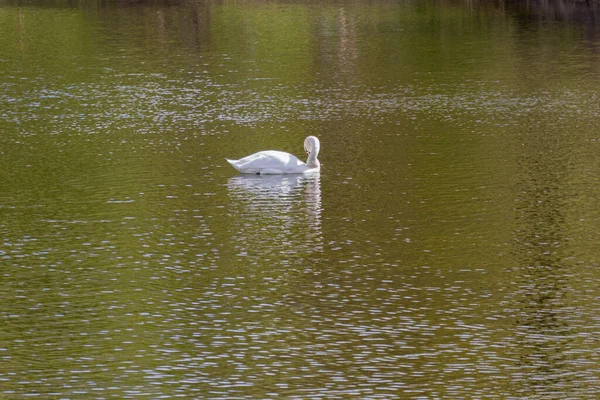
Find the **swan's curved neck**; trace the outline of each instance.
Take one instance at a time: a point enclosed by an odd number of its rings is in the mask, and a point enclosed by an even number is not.
[[[312,168],[316,168],[320,166],[319,160],[317,158],[319,151],[319,146],[315,145],[311,150],[306,163],[308,167]]]
[[[320,163],[318,159],[316,157],[312,160],[310,159],[310,155],[309,158],[306,163],[308,167],[312,169],[313,168],[318,168],[320,167]]]

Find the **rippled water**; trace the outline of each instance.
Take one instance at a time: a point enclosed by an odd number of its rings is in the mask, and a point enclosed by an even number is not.
[[[148,2],[46,2],[0,2],[0,398],[58,398],[531,398],[536,399],[593,398],[600,388],[598,331],[600,154],[600,47],[594,6],[456,2]],[[300,155],[306,134],[321,138],[321,176],[240,176],[224,161],[270,147]]]

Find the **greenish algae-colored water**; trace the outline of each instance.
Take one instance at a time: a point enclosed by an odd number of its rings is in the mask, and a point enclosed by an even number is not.
[[[587,18],[595,9],[457,1],[207,2],[169,2],[0,2],[0,398],[290,398],[294,399],[469,398],[588,399],[600,391],[600,229],[600,30]],[[306,135],[320,137],[322,171],[318,177],[240,176],[224,161],[260,150],[279,149],[301,156]]]

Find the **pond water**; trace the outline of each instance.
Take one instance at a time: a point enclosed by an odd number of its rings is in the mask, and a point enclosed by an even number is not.
[[[225,1],[0,2],[0,398],[299,398],[482,398],[579,399],[595,397],[600,387],[600,156],[600,36],[598,8],[563,3],[521,6],[503,2],[441,1]],[[269,148],[301,155],[305,135],[320,137],[322,170],[319,176],[241,176],[224,161]]]

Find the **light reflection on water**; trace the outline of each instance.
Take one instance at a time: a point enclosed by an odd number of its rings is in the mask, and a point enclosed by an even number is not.
[[[87,8],[0,7],[0,167],[0,326],[0,396],[58,398],[152,397],[237,398],[592,398],[598,389],[598,305],[599,223],[598,51],[593,26],[586,25],[586,36],[577,25],[534,23],[501,8],[428,3],[200,3],[183,1],[178,5],[91,6]],[[321,137],[323,169],[317,176],[238,176],[223,157],[274,148],[295,153],[307,133]]]
[[[229,179],[227,187],[232,200],[229,211],[237,229],[232,231],[232,240],[237,242],[235,247],[237,254],[245,256],[253,254],[264,262],[269,262],[269,253],[274,251],[279,255],[301,254],[312,251],[322,251],[323,245],[321,222],[321,199],[320,176],[316,175],[264,176],[236,176]]]

